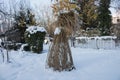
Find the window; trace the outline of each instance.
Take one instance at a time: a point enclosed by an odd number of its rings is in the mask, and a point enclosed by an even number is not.
[[[117,22],[120,22],[120,19],[117,19]]]

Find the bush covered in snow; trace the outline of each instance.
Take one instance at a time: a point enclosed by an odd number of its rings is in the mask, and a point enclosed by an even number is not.
[[[45,38],[46,30],[45,31],[44,27],[34,26],[30,26],[32,27],[28,27],[28,29],[26,29],[25,35],[25,39],[26,43],[30,46],[30,50],[37,53],[41,52],[43,49],[43,43]]]
[[[30,51],[30,46],[27,44],[22,44],[20,50],[23,51]]]

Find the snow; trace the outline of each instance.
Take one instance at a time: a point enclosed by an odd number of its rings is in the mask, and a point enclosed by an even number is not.
[[[27,31],[31,34],[33,34],[37,32],[46,32],[46,31],[44,27],[35,26],[31,26],[27,28],[26,31]]]
[[[77,47],[75,48],[71,47],[72,54],[74,63],[76,69],[69,72],[64,71],[62,72],[58,72],[52,71],[52,70],[45,67],[47,58],[47,56],[49,45],[44,45],[44,49],[42,54],[33,54],[32,52],[18,51],[9,51],[10,59],[11,63],[2,63],[1,58],[1,53],[0,56],[0,80],[120,80],[120,49],[112,49],[108,50],[102,49],[89,49]]]
[[[48,40],[46,39],[45,38],[44,43],[47,44]]]
[[[55,30],[54,35],[59,35],[61,31],[61,28],[57,27]]]
[[[23,51],[25,46],[28,46],[28,44],[22,44],[20,50],[21,51]]]

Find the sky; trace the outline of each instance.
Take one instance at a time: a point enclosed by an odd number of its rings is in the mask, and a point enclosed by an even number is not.
[[[48,7],[51,5],[51,0],[30,0],[30,2],[33,7],[37,7],[41,8]]]
[[[51,2],[51,0],[30,0],[31,4],[43,6],[48,6]]]
[[[51,0],[26,0],[31,2],[30,3],[33,9],[36,11],[39,9],[43,9],[44,11],[44,7],[45,8],[49,8],[50,9],[47,10],[52,9],[50,8],[48,7],[50,7],[51,3],[52,4]],[[0,0],[0,3],[3,1],[8,4],[9,4],[9,1],[13,1],[16,2],[21,0]],[[110,8],[112,15],[115,15],[115,10],[112,8]],[[14,3],[13,2],[13,4],[14,4]],[[8,5],[7,4],[7,6],[8,6]]]
[[[114,8],[110,8],[110,9],[112,16],[116,16],[116,10]]]
[[[42,8],[50,6],[51,2],[52,4],[51,0],[24,0],[29,3],[28,4],[31,3],[29,4],[33,7],[32,8],[36,9],[37,8],[41,8],[42,10]],[[3,4],[7,4],[4,6],[9,7],[10,4],[14,5],[15,4],[20,2],[22,0],[0,0],[0,5],[2,3]],[[31,2],[29,2],[29,1],[30,1]],[[14,2],[14,3],[13,4],[13,2]]]
[[[51,0],[30,0],[31,4],[35,7],[36,5],[37,7],[41,6],[45,7],[46,6],[50,6],[52,4]],[[114,15],[115,17],[116,13],[115,9],[111,8],[110,9],[110,10],[113,16]],[[41,5],[41,3],[42,3],[42,4]]]

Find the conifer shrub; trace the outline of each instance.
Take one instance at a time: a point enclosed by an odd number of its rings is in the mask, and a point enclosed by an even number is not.
[[[29,45],[25,45],[23,48],[24,51],[30,51],[30,46]]]
[[[27,30],[26,28],[25,35],[25,41],[30,47],[30,51],[32,51],[36,53],[40,53],[43,49],[43,45],[46,33],[46,31],[44,27],[35,26],[31,26],[30,28],[29,26]]]

